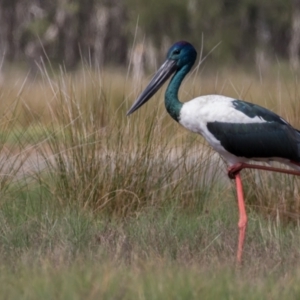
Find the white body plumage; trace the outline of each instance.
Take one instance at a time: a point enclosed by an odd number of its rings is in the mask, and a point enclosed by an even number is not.
[[[183,104],[183,106],[180,112],[179,122],[182,126],[191,131],[202,135],[215,151],[217,151],[227,162],[229,166],[235,165],[237,163],[245,162],[249,161],[249,158],[234,155],[226,150],[221,143],[208,129],[207,124],[215,122],[234,123],[238,126],[240,124],[263,123],[269,123],[263,117],[259,116],[250,117],[246,114],[238,109],[233,105],[233,101],[237,101],[236,99],[220,95],[205,95],[193,99]],[[298,169],[298,167],[293,164],[287,159],[275,157],[263,158],[256,157],[251,159],[258,161],[270,162],[271,161],[277,161],[282,162],[294,168]],[[284,119],[280,118],[284,123],[288,124]]]

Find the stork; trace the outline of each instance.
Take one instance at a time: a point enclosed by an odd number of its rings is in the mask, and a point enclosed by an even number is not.
[[[170,77],[174,73],[165,93],[165,107],[172,118],[188,130],[203,136],[213,149],[224,158],[228,165],[227,171],[229,178],[235,180],[237,193],[239,213],[239,236],[237,254],[237,261],[241,263],[247,222],[247,217],[240,171],[246,168],[266,170],[296,175],[300,175],[300,132],[279,116],[266,108],[244,101],[220,95],[206,95],[198,97],[184,103],[180,102],[178,98],[178,92],[183,79],[190,70],[195,62],[197,55],[195,48],[189,43],[185,41],[181,41],[174,44],[168,51],[166,60],[161,66],[148,85],[136,100],[127,113],[128,116],[138,109],[150,99]],[[249,164],[249,160],[269,162],[278,161],[291,167],[296,170],[283,169],[254,164]]]

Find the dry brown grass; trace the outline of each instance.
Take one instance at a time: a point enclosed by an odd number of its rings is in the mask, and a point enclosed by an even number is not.
[[[93,71],[84,68],[74,74],[50,74],[44,70],[38,78],[26,78],[26,74],[20,75],[16,78],[13,73],[7,76],[1,87],[1,112],[3,112],[14,103],[19,102],[19,122],[24,126],[39,121],[46,125],[53,120],[49,111],[60,110],[62,104],[60,94],[69,97],[73,94],[84,103],[83,108],[89,104],[101,100],[109,107],[109,111],[115,113],[119,116],[123,116],[141,90],[149,80],[145,78],[133,83],[128,75],[118,70]],[[255,103],[264,106],[285,118],[294,126],[299,128],[300,124],[298,116],[299,108],[298,102],[299,94],[299,86],[297,76],[285,70],[281,71],[280,66],[273,71],[262,76],[256,73],[239,70],[232,70],[224,69],[216,72],[195,69],[185,82],[180,92],[181,100],[186,101],[198,95],[211,94],[221,94]],[[156,113],[159,119],[163,114],[164,126],[169,127],[172,122],[167,116],[162,103],[163,93],[162,91],[158,99],[150,101],[144,109],[138,112],[145,117],[150,116],[149,112]],[[155,111],[158,105],[159,111]]]
[[[227,182],[223,166],[207,148],[202,138],[187,132],[171,120],[165,111],[162,101],[163,92],[134,115],[129,118],[125,115],[128,108],[147,81],[133,82],[120,71],[108,70],[101,72],[84,68],[74,74],[50,74],[46,69],[42,70],[39,78],[32,79],[25,76],[8,76],[1,87],[2,131],[7,142],[13,138],[16,148],[24,147],[23,156],[30,152],[31,157],[36,156],[46,170],[41,178],[49,177],[53,179],[46,184],[60,202],[77,201],[83,208],[92,207],[96,211],[100,211],[105,207],[113,207],[120,214],[139,208],[141,203],[153,204],[161,199],[172,201],[179,198],[184,207],[193,207],[197,201],[197,195],[210,191],[215,184]],[[279,67],[274,73],[262,76],[244,71],[228,70],[209,72],[195,70],[186,81],[180,93],[181,98],[185,101],[197,95],[216,93],[238,98],[262,105],[281,115],[295,126],[300,126],[298,115],[299,111],[297,77],[285,70],[282,75]],[[249,180],[246,188],[247,198],[252,207],[275,217],[279,214],[288,219],[298,220],[299,212],[298,181],[290,177],[271,174],[244,172]],[[184,201],[187,195],[191,195],[194,200]]]

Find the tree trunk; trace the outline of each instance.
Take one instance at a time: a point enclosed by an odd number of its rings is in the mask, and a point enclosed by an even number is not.
[[[6,58],[10,61],[12,61],[15,57],[15,48],[14,33],[16,25],[16,1],[12,0],[14,1],[3,1],[0,5],[0,9],[1,15],[0,13],[1,21],[0,19],[1,33],[1,38],[3,38],[3,44],[1,40],[1,52],[6,52],[7,54]]]
[[[292,18],[291,22],[292,24],[291,33],[291,37],[289,47],[289,59],[290,67],[295,70],[299,69],[299,59],[300,39],[300,0],[294,0],[292,3]]]
[[[266,21],[265,14],[263,10],[264,9],[259,9],[256,24],[256,31],[257,45],[255,50],[255,54],[256,66],[259,71],[263,73],[264,72],[269,68],[270,62],[269,51],[268,53],[269,44],[271,37],[271,33],[268,25]]]
[[[105,61],[105,47],[106,37],[108,33],[108,27],[109,11],[107,7],[103,5],[97,5],[95,8],[94,14],[92,22],[92,26],[94,30],[95,33],[94,38],[94,48],[93,63],[95,68],[100,68],[98,67],[104,66],[103,65]]]

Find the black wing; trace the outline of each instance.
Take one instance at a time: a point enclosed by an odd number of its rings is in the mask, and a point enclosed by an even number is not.
[[[207,124],[208,129],[228,152],[240,157],[253,158],[265,158],[276,157],[285,158],[296,162],[300,162],[300,133],[275,114],[275,118],[280,118],[280,122],[248,123],[235,123],[213,122]]]

